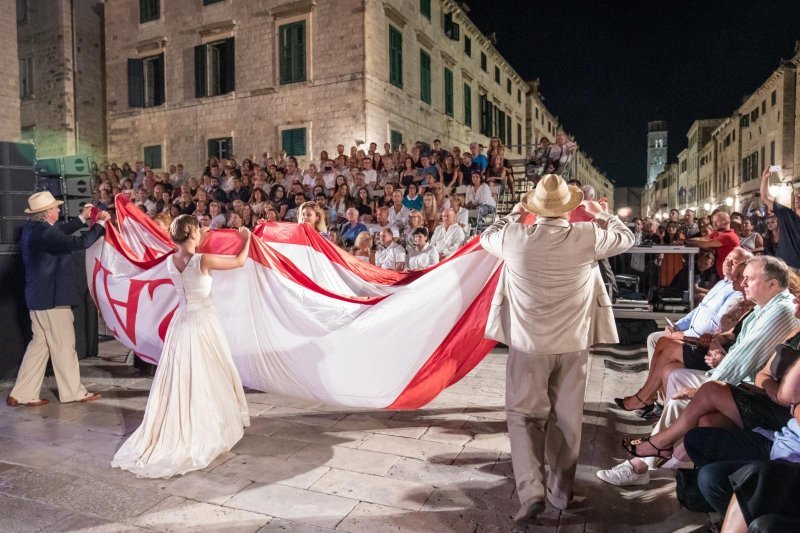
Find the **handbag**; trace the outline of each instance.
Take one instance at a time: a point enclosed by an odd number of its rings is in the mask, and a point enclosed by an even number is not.
[[[699,489],[698,482],[698,469],[678,469],[675,476],[676,482],[676,492],[677,498],[681,506],[692,512],[705,513],[715,512],[715,510],[706,500]]]
[[[780,383],[785,375],[800,356],[800,350],[786,344],[780,344],[776,349],[776,354],[770,367],[770,372],[774,380]]]

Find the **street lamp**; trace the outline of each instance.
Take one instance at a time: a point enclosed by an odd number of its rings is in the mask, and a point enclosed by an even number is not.
[[[732,197],[726,197],[725,202],[726,206],[730,207],[733,206],[734,201]]]

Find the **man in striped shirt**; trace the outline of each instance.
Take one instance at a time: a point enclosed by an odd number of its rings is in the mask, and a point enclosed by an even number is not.
[[[668,429],[685,410],[698,388],[705,382],[716,381],[735,385],[743,381],[752,383],[755,375],[766,363],[777,347],[799,325],[794,313],[795,308],[788,290],[789,269],[782,260],[767,256],[758,256],[748,261],[742,284],[746,298],[756,304],[755,310],[744,320],[741,332],[726,354],[720,347],[709,350],[709,359],[713,361],[714,368],[707,372],[685,369],[676,370],[670,376],[666,397],[672,397],[665,407],[662,416],[650,436],[667,432],[666,438],[656,437],[655,445],[665,449],[676,440]],[[598,471],[598,476],[605,481],[620,486],[649,484],[648,467],[653,467],[657,459],[649,458],[642,460],[637,458],[623,463],[611,469]],[[640,452],[650,453],[650,446],[645,444]]]

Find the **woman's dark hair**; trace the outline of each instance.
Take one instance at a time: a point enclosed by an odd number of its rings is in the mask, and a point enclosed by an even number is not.
[[[423,226],[422,226],[413,230],[411,236],[414,237],[419,234],[424,235],[426,239],[429,237],[429,232],[427,228]]]
[[[199,230],[200,226],[198,219],[192,215],[184,214],[175,218],[169,226],[169,235],[173,242],[177,244],[181,244],[187,241],[191,236],[194,230]]]

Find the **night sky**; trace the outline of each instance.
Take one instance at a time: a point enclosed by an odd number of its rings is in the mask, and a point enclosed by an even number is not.
[[[795,41],[800,38],[800,0],[564,0],[555,3],[536,0],[467,0],[471,18],[484,33],[497,32],[497,49],[525,80],[539,78],[546,105],[601,170],[619,185],[643,186],[646,176],[646,124],[653,119],[669,121],[669,163],[686,147],[686,133],[694,119],[727,117],[778,67],[780,60],[793,57]]]

